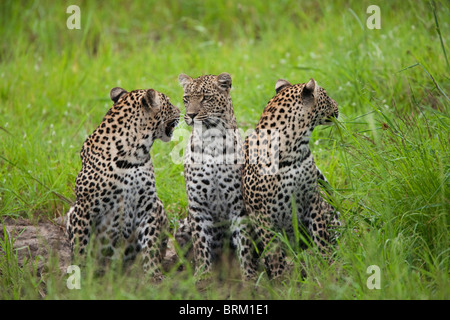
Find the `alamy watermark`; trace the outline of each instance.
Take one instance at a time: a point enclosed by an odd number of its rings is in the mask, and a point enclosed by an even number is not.
[[[376,290],[381,289],[381,271],[379,266],[375,265],[371,265],[366,268],[366,273],[370,275],[366,281],[366,285],[369,290],[377,289]],[[77,289],[81,289],[81,271],[79,266],[75,265],[71,265],[67,267],[66,273],[70,275],[66,281],[66,287],[70,290]]]
[[[381,18],[380,7],[376,5],[371,5],[367,8],[366,12],[367,14],[371,14],[372,15],[368,17],[366,21],[366,25],[368,29],[381,29]]]
[[[367,7],[366,13],[371,14],[366,21],[366,25],[368,29],[381,29],[381,11],[379,5],[371,5]],[[81,11],[79,6],[75,5],[71,5],[67,7],[66,12],[68,14],[72,14],[68,18],[66,22],[67,28],[71,30],[74,29],[81,29]]]
[[[381,289],[381,276],[380,267],[376,265],[371,265],[367,267],[366,273],[371,275],[367,278],[366,284],[367,288],[371,290],[376,289]]]
[[[67,267],[66,273],[70,275],[66,281],[66,287],[71,290],[76,289],[81,289],[81,271],[79,266],[75,265],[71,265]]]
[[[281,135],[280,131],[275,129],[269,130],[257,130],[251,129],[246,132],[238,129],[228,129],[206,128],[200,123],[195,123],[191,132],[186,129],[181,128],[174,131],[172,140],[178,142],[169,154],[173,163],[177,164],[206,165],[223,165],[244,164],[246,155],[249,164],[257,164],[262,175],[278,173],[280,162],[279,152],[281,147]],[[247,155],[244,154],[243,141],[242,137],[248,136],[248,142]]]
[[[66,22],[66,24],[67,28],[71,30],[74,29],[81,29],[81,11],[79,6],[75,5],[71,5],[67,7],[66,12],[67,14],[71,14],[68,18]]]

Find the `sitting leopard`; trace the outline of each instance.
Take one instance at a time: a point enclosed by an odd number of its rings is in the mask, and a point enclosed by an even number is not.
[[[179,120],[180,110],[172,105],[165,95],[152,89],[128,91],[121,88],[113,88],[109,94],[114,103],[99,126],[84,142],[81,152],[82,168],[76,179],[76,203],[69,209],[66,230],[74,254],[84,255],[90,238],[95,235],[99,248],[102,261],[114,257],[123,257],[123,262],[130,262],[140,253],[143,258],[143,270],[157,278],[161,278],[160,263],[165,251],[168,222],[162,203],[156,194],[154,170],[149,151],[156,138],[166,142],[170,140],[174,129]]]
[[[185,122],[193,128],[186,148],[184,164],[186,190],[188,199],[188,219],[183,221],[179,230],[175,238],[183,242],[192,237],[196,278],[207,276],[210,272],[214,261],[218,259],[222,253],[226,242],[232,247],[239,245],[236,240],[239,236],[239,220],[244,208],[241,190],[242,150],[242,140],[238,130],[230,93],[232,81],[230,75],[226,73],[218,75],[205,75],[194,79],[184,74],[179,75],[179,80],[184,90],[183,100],[186,108]]]
[[[309,145],[309,141],[314,128],[319,125],[332,123],[331,118],[338,118],[338,105],[312,78],[308,83],[291,85],[288,81],[280,79],[275,86],[276,94],[268,103],[263,112],[255,131],[246,138],[244,145],[244,164],[242,182],[244,203],[255,232],[260,254],[264,250],[264,260],[267,273],[272,278],[279,278],[285,268],[285,257],[278,237],[274,237],[275,233],[285,233],[291,241],[295,238],[292,202],[295,201],[299,231],[305,230],[311,239],[319,248],[324,249],[334,239],[330,228],[339,226],[339,213],[327,202],[322,198],[319,183],[326,180],[315,164]],[[244,252],[242,260],[246,262],[250,269],[247,274],[256,274],[258,256],[255,251]],[[247,247],[251,247],[249,243],[253,240],[247,236]]]

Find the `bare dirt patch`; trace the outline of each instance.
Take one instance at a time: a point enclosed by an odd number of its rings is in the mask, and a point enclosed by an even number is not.
[[[68,266],[71,265],[71,252],[69,244],[65,235],[64,221],[60,218],[55,221],[45,220],[40,220],[39,222],[33,223],[27,219],[6,217],[0,220],[0,229],[2,221],[4,223],[9,239],[12,239],[14,253],[16,253],[19,266],[22,267],[30,261],[37,262],[37,271],[40,275],[51,258],[57,259],[61,272],[65,274]],[[164,269],[168,270],[179,260],[170,241],[163,264]],[[0,233],[0,238],[4,241],[4,233],[2,229]],[[0,254],[4,254],[1,249]]]
[[[59,268],[66,270],[67,266],[70,265],[71,257],[70,248],[64,233],[64,228],[57,223],[49,220],[42,220],[36,223],[33,223],[26,219],[20,218],[15,219],[8,217],[3,219],[4,224],[10,240],[13,244],[13,251],[16,253],[19,266],[22,267],[29,261],[37,262],[37,270],[39,275],[44,267],[49,260],[51,256],[56,257],[59,261]],[[4,240],[4,232],[0,232],[0,237]]]

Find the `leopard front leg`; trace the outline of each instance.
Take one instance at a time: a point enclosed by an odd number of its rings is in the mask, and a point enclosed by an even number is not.
[[[239,216],[234,218],[232,222],[232,242],[236,248],[241,270],[242,278],[246,281],[256,280],[258,264],[258,258],[257,253],[254,242],[255,232],[250,220],[246,217]]]
[[[328,228],[327,213],[325,209],[329,207],[325,205],[323,200],[319,191],[318,190],[310,196],[311,201],[308,203],[308,207],[305,211],[305,215],[302,219],[314,244],[323,252],[326,252],[330,243],[330,237]]]
[[[69,241],[72,252],[72,256],[79,255],[84,256],[86,252],[86,248],[89,242],[91,231],[91,226],[90,215],[83,212],[83,208],[78,201],[70,208],[67,214],[66,231]]]
[[[212,268],[213,258],[213,250],[212,246],[214,241],[214,223],[210,214],[203,208],[195,206],[189,206],[189,211],[188,220],[192,233],[195,267],[195,277],[199,277],[210,273]]]
[[[148,203],[143,207],[145,211],[138,212],[138,217],[142,215],[137,231],[137,249],[143,257],[143,271],[151,275],[156,280],[162,280],[163,276],[161,270],[161,263],[166,251],[167,243],[167,235],[169,224],[161,201],[158,199],[152,203]]]
[[[262,257],[268,275],[270,279],[276,279],[281,277],[286,268],[285,254],[282,248],[282,243],[274,231],[272,223],[267,218],[271,214],[267,212],[259,212],[256,218],[255,228],[256,230],[258,242],[258,247],[260,251],[260,256]]]

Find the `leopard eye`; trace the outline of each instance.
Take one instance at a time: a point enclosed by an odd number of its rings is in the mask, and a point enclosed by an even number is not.
[[[189,96],[183,96],[183,100],[184,104],[187,104],[189,101]]]
[[[213,95],[204,95],[203,98],[204,101],[208,101],[212,99]]]

